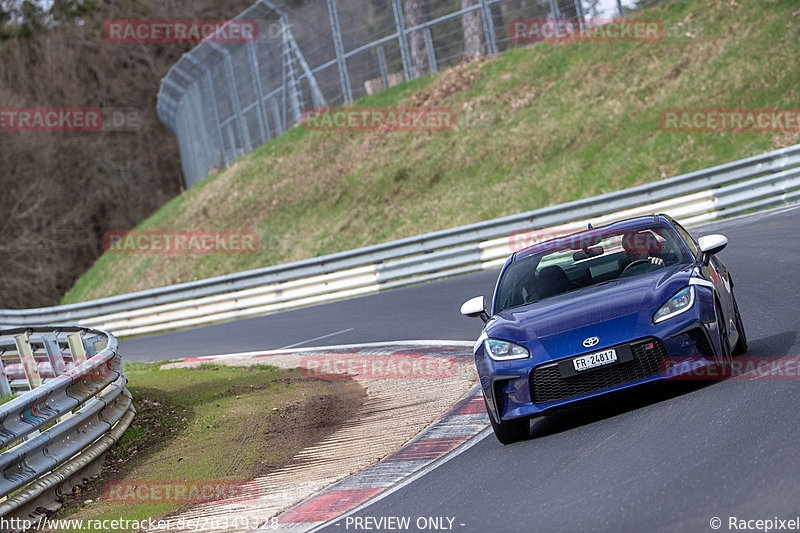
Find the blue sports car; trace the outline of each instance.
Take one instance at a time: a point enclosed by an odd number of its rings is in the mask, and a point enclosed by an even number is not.
[[[684,370],[729,363],[731,356],[747,351],[747,341],[733,290],[733,279],[717,255],[728,243],[723,235],[708,235],[696,241],[676,220],[662,214],[629,219],[536,244],[513,254],[503,266],[496,285],[491,309],[487,311],[483,296],[469,300],[460,308],[463,315],[482,318],[486,325],[473,350],[489,416],[497,439],[505,445],[529,436],[531,418],[608,393],[681,374]]]

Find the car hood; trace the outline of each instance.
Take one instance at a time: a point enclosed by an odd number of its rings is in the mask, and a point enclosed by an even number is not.
[[[613,330],[612,334],[603,336],[598,348],[631,339],[633,329],[649,324],[653,312],[673,294],[688,284],[691,273],[691,265],[677,265],[664,269],[628,278],[620,279],[505,311],[496,316],[487,324],[486,333],[489,337],[509,340],[533,348],[538,340],[552,356],[561,350],[554,349],[568,340],[571,347],[579,336],[578,348],[586,337],[597,335],[590,326],[604,323],[603,331]],[[586,351],[582,347],[577,351]]]

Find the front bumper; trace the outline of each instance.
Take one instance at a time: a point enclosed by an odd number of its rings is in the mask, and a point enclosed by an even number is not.
[[[487,356],[482,345],[476,347],[476,364],[490,412],[495,419],[508,420],[523,417],[534,417],[593,398],[647,383],[682,376],[681,368],[696,370],[719,362],[716,356],[718,349],[712,316],[702,312],[704,306],[698,301],[690,311],[659,324],[642,327],[640,316],[621,317],[602,325],[605,331],[631,332],[630,338],[608,336],[611,343],[594,347],[589,351],[575,352],[559,358],[543,357],[533,349],[531,358],[514,361],[494,361]],[[570,360],[574,357],[614,347],[631,346],[631,359],[584,371],[574,376],[564,377],[559,373],[558,362]],[[690,360],[693,365],[684,365]]]

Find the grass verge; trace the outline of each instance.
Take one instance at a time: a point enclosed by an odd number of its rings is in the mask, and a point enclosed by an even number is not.
[[[364,398],[363,388],[353,381],[308,379],[300,376],[298,370],[284,370],[268,366],[241,367],[205,365],[195,369],[159,370],[160,364],[126,363],[126,370],[137,409],[137,418],[108,456],[101,477],[94,480],[58,513],[56,519],[111,520],[143,520],[165,516],[186,506],[185,499],[166,502],[151,501],[148,496],[109,501],[104,498],[104,486],[111,481],[143,486],[152,481],[191,481],[240,484],[284,465],[300,450],[322,439],[355,413]],[[58,531],[81,531],[62,527]]]

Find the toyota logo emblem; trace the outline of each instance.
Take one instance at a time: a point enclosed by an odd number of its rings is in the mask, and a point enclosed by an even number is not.
[[[599,343],[599,338],[597,337],[592,337],[585,339],[583,342],[583,346],[589,348],[595,346]]]

